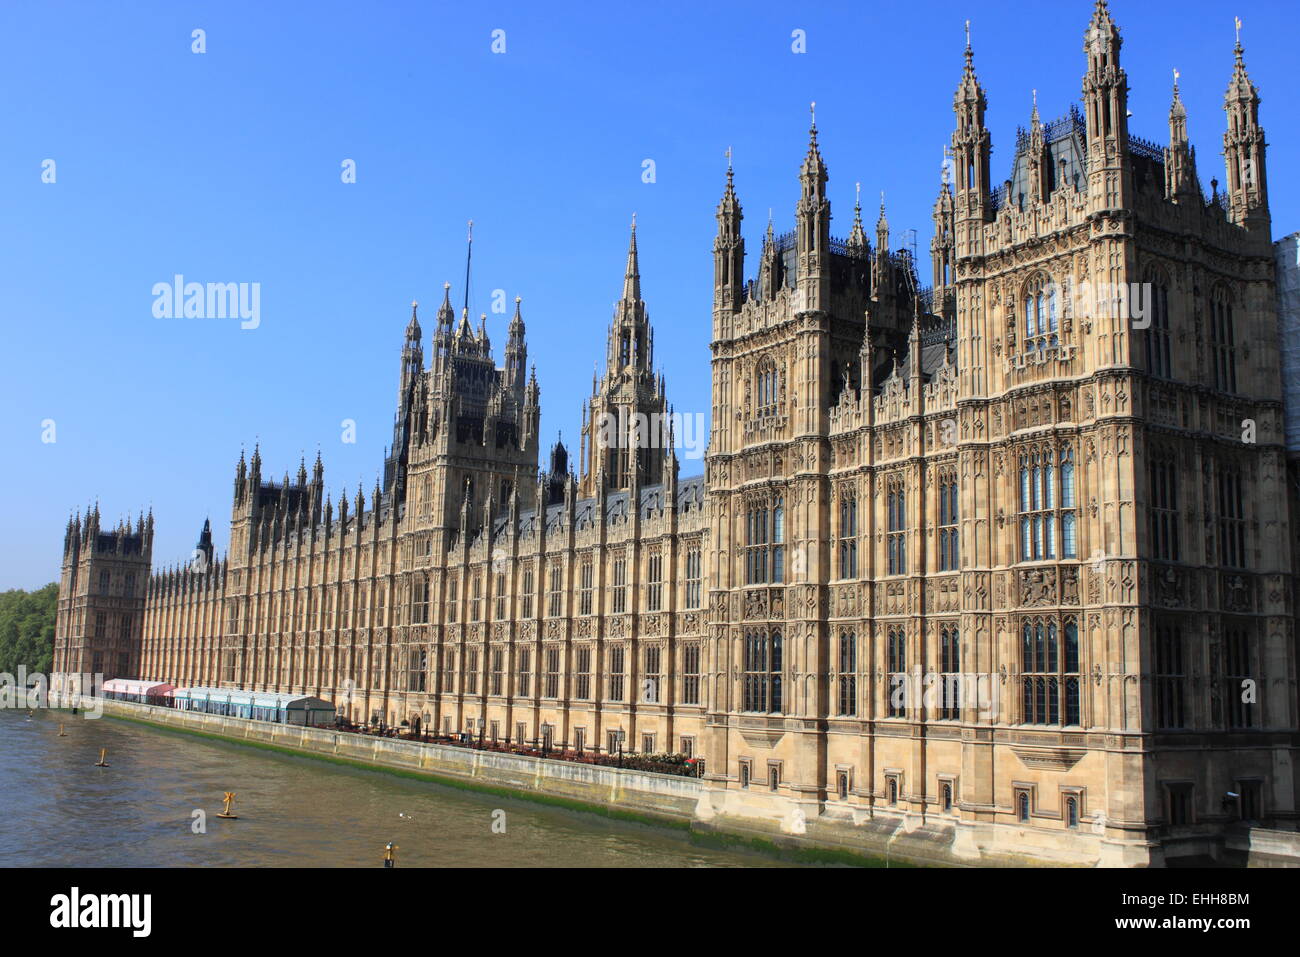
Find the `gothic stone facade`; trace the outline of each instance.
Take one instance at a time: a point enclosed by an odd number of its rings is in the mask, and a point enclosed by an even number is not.
[[[148,595],[132,600],[115,583],[153,527],[102,537],[97,514],[69,526],[55,668],[88,671],[113,639],[87,631],[87,617],[134,600],[140,675],[174,682],[313,694],[336,701],[351,718],[586,748],[689,752],[704,758],[708,788],[697,815],[785,833],[923,832],[945,841],[955,857],[1018,855],[1062,861],[1141,864],[1204,851],[1233,819],[1296,826],[1293,494],[1287,476],[1263,132],[1239,45],[1227,94],[1226,183],[1203,196],[1176,83],[1166,148],[1130,136],[1119,30],[1100,1],[1086,30],[1082,110],[1020,132],[1009,179],[993,187],[985,101],[969,49],[955,98],[951,161],[935,206],[931,285],[921,288],[909,254],[891,251],[883,205],[872,242],[857,210],[848,239],[831,238],[827,172],[812,126],[792,233],[766,233],[755,278],[746,281],[742,213],[729,168],[714,250],[712,425],[704,479],[680,480],[672,448],[611,446],[597,429],[610,413],[664,412],[633,239],[602,373],[593,381],[576,476],[560,444],[537,481],[539,399],[517,309],[500,369],[485,333],[442,302],[427,369],[414,313],[403,350],[394,442],[375,490],[331,506],[320,463],[278,483],[263,480],[260,451],[237,467],[229,556],[216,561],[202,541],[191,566],[134,580]]]

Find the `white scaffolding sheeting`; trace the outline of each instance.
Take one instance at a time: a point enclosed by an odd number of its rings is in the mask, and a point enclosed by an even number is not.
[[[1286,444],[1289,452],[1300,452],[1300,233],[1294,233],[1274,243],[1276,262],[1279,325],[1286,426]]]

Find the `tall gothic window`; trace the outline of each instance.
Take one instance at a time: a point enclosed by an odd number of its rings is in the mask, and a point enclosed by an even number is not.
[[[783,496],[778,495],[769,502],[751,502],[746,514],[746,542],[745,555],[747,584],[780,583],[784,580],[784,517]]]
[[[1183,639],[1181,628],[1178,624],[1160,620],[1156,627],[1155,658],[1155,679],[1157,727],[1163,729],[1178,729],[1186,726],[1185,701],[1186,679]]]
[[[644,661],[644,673],[642,683],[644,703],[658,703],[660,699],[660,686],[662,678],[661,670],[662,652],[658,645],[650,645],[645,648]]]
[[[904,717],[906,710],[906,632],[900,627],[890,627],[887,633],[887,672],[886,693],[887,703],[886,714],[891,717]]]
[[[1248,729],[1256,726],[1257,689],[1258,685],[1253,676],[1252,662],[1253,658],[1251,636],[1245,627],[1234,627],[1225,628],[1221,650],[1222,695],[1226,706],[1226,726],[1230,729]]]
[[[491,651],[490,660],[490,695],[499,696],[503,694],[503,676],[504,650],[500,648],[495,648]]]
[[[700,671],[701,649],[700,644],[691,644],[684,647],[682,672],[683,676],[682,691],[682,703],[695,705],[700,703]]]
[[[655,612],[661,610],[662,600],[662,583],[663,559],[661,553],[655,552],[648,557],[647,567],[646,611]]]
[[[478,662],[478,653],[476,649],[468,649],[465,653],[464,659],[465,665],[465,673],[463,685],[464,692],[469,695],[477,694]]]
[[[525,567],[522,574],[521,595],[521,618],[526,619],[533,616],[534,575],[531,565]]]
[[[857,499],[851,488],[846,486],[841,489],[839,516],[839,578],[848,579],[857,577]]]
[[[1076,502],[1072,450],[1067,444],[1058,453],[1043,447],[1022,453],[1019,467],[1021,531],[1021,560],[1026,561],[1077,557]]]
[[[939,571],[957,570],[959,560],[958,509],[958,489],[955,471],[947,471],[940,476],[939,487],[939,526],[938,530],[939,550]]]
[[[523,698],[529,696],[531,687],[531,654],[529,649],[518,649],[517,654],[517,696]]]
[[[459,596],[458,581],[457,576],[453,575],[447,579],[447,619],[448,623],[456,623],[458,619],[458,600]]]
[[[612,570],[611,607],[613,613],[622,615],[626,610],[626,559],[620,558],[614,561]]]
[[[940,666],[941,688],[938,714],[940,719],[959,719],[961,706],[960,695],[960,637],[957,625],[945,625],[940,628]]]
[[[590,647],[584,646],[577,649],[576,654],[576,684],[575,699],[586,700],[590,698],[591,682],[591,667],[592,653]]]
[[[1025,332],[1025,350],[1040,350],[1058,345],[1058,299],[1055,285],[1044,276],[1039,276],[1027,286],[1023,302],[1023,309]]]
[[[1080,690],[1078,638],[1077,623],[1071,618],[1059,629],[1055,620],[1035,618],[1024,621],[1022,628],[1022,722],[1028,724],[1061,725],[1076,725],[1080,723]]]
[[[593,611],[593,583],[594,573],[593,564],[590,559],[585,559],[581,565],[580,574],[580,615],[589,616]]]
[[[770,358],[765,358],[759,362],[756,372],[756,412],[758,416],[766,416],[775,414],[778,409],[778,375],[774,361]]]
[[[1221,564],[1227,567],[1242,568],[1246,566],[1245,532],[1246,526],[1241,476],[1235,468],[1220,467],[1218,478],[1218,524]]]
[[[428,653],[426,647],[418,646],[410,650],[408,662],[408,690],[414,692],[424,692],[426,688],[426,677],[428,669]]]
[[[887,574],[898,575],[907,573],[906,508],[906,492],[902,478],[890,479],[887,486]]]
[[[857,647],[855,635],[851,632],[843,632],[840,637],[838,669],[839,701],[838,715],[851,716],[856,714],[857,692]]]
[[[1214,387],[1220,391],[1231,393],[1237,392],[1236,375],[1235,336],[1232,302],[1226,289],[1220,286],[1215,289],[1210,302],[1210,348],[1214,377]]]
[[[1176,562],[1180,557],[1178,500],[1177,489],[1178,470],[1174,461],[1168,458],[1158,457],[1152,459],[1149,465],[1150,500],[1149,505],[1152,558]]]
[[[782,711],[782,638],[779,631],[765,632],[760,631],[746,634],[744,648],[743,673],[743,710],[747,712],[778,713]]]
[[[1150,269],[1146,276],[1146,288],[1151,292],[1144,305],[1148,311],[1149,324],[1145,331],[1146,368],[1148,373],[1155,377],[1167,379],[1172,377],[1170,351],[1170,334],[1168,304],[1169,289],[1167,277],[1158,269]]]
[[[561,615],[563,594],[562,585],[562,568],[557,565],[550,569],[549,582],[548,616],[557,617]]]
[[[545,698],[559,698],[561,649],[557,647],[547,647],[546,652]]]
[[[701,548],[693,545],[686,550],[685,563],[685,590],[683,607],[687,609],[699,609],[701,601]]]
[[[609,700],[614,701],[624,701],[625,666],[625,648],[622,644],[609,647]]]

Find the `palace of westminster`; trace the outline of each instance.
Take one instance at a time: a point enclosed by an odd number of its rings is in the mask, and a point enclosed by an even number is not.
[[[1224,104],[1226,179],[1204,194],[1175,80],[1166,146],[1130,136],[1120,33],[1100,0],[1085,33],[1082,108],[1019,132],[1007,180],[993,184],[985,99],[968,42],[955,98],[950,164],[933,210],[932,277],[924,284],[908,251],[892,251],[883,207],[871,236],[857,208],[848,238],[834,238],[815,121],[801,168],[793,231],[767,234],[748,279],[741,209],[729,164],[714,239],[711,426],[703,476],[682,479],[673,443],[604,427],[669,412],[641,290],[635,226],[602,371],[594,379],[575,460],[558,442],[540,473],[540,395],[517,302],[499,368],[484,326],[454,312],[448,287],[428,343],[413,309],[401,349],[394,438],[375,489],[332,504],[319,461],[272,481],[258,449],[235,467],[229,553],[216,557],[207,525],[187,568],[152,571],[153,517],[101,529],[98,506],[68,523],[60,584],[54,679],[86,673],[324,697],[349,719],[576,750],[689,753],[704,765],[700,820],[726,816],[790,833],[817,826],[867,833],[876,821],[944,843],[955,857],[1143,865],[1200,853],[1240,819],[1297,828],[1296,542],[1297,472],[1288,465],[1281,335],[1259,98],[1237,45]]]

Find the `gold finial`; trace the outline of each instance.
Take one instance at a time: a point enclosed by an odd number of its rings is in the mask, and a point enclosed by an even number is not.
[[[413,300],[411,304],[413,309],[414,309],[418,307],[418,300]]]
[[[1240,45],[1240,35],[1242,24],[1241,18],[1239,16],[1234,18],[1235,22],[1236,40],[1237,45]]]
[[[521,297],[517,295],[514,300],[518,305],[522,301]]]
[[[733,154],[732,147],[729,145],[725,152],[725,155],[727,159],[727,165],[728,171],[732,171],[732,160]]]

